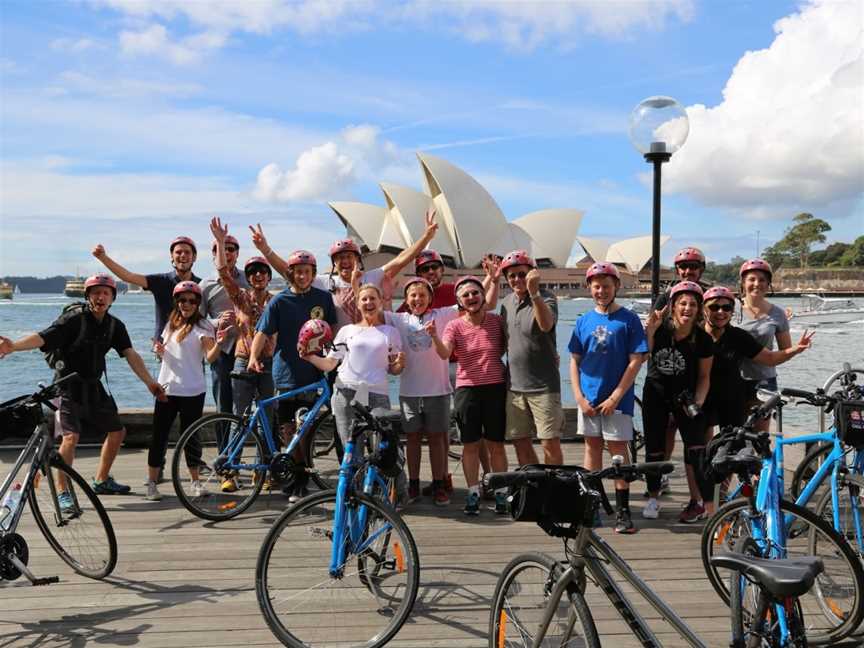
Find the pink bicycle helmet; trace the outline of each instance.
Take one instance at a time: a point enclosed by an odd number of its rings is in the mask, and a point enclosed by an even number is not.
[[[258,265],[265,266],[269,275],[272,279],[272,269],[266,258],[259,256],[254,256],[247,260],[244,266],[244,274],[248,275],[253,266]]]
[[[405,283],[403,289],[403,295],[407,298],[408,289],[415,284],[422,284],[429,290],[430,296],[434,294],[434,289],[430,282],[424,278],[420,277],[409,277]]]
[[[292,252],[288,258],[286,263],[289,268],[297,265],[304,264],[312,265],[313,267],[317,268],[317,261],[315,257],[312,253],[305,250],[297,250]]]
[[[505,256],[500,265],[500,272],[503,274],[508,268],[521,265],[525,265],[535,269],[536,265],[535,262],[525,250],[515,250],[510,252]]]
[[[697,283],[689,281],[681,281],[673,286],[669,294],[669,302],[673,303],[677,296],[683,293],[690,293],[695,295],[700,303],[703,299],[703,292],[701,287]]]
[[[337,240],[330,246],[329,253],[331,260],[337,254],[341,252],[348,251],[353,252],[359,256],[362,256],[359,245],[353,240],[349,238]]]
[[[425,249],[420,252],[415,259],[415,272],[419,271],[421,267],[427,264],[436,262],[443,265],[443,260],[439,253],[431,249]]]
[[[728,288],[721,286],[714,286],[705,291],[703,298],[703,301],[707,303],[709,300],[718,299],[728,299],[734,303],[735,299],[734,294]]]
[[[298,355],[303,356],[318,353],[326,347],[333,339],[333,333],[329,324],[325,321],[318,319],[310,319],[301,328],[298,335],[297,347]]]
[[[173,288],[172,296],[175,298],[182,293],[186,292],[190,292],[197,295],[200,300],[203,294],[199,285],[193,281],[181,281]]]
[[[485,301],[485,296],[482,282],[477,276],[469,275],[461,278],[457,281],[454,287],[454,292],[456,296],[457,306],[461,309],[463,308],[460,300],[459,299],[459,294],[462,287],[469,283],[474,283],[480,288],[481,294],[483,294]]]
[[[85,299],[88,294],[91,287],[106,286],[112,289],[113,299],[116,299],[117,295],[116,281],[110,276],[104,273],[100,273],[91,276],[86,279],[84,284],[85,288]]]
[[[227,235],[224,241],[225,245],[231,244],[235,246],[239,250],[240,246],[239,241],[232,235]],[[214,240],[212,244],[212,252],[216,253],[215,252],[217,248],[217,242]]]
[[[674,265],[684,262],[695,262],[705,266],[705,256],[700,249],[693,247],[686,247],[677,252],[674,258]]]
[[[179,236],[174,238],[169,245],[169,252],[173,252],[174,247],[178,244],[183,243],[189,245],[193,249],[193,253],[197,254],[197,248],[194,242],[191,238],[184,236]]]
[[[759,258],[755,258],[747,261],[740,266],[739,277],[743,278],[746,273],[753,270],[757,270],[767,273],[769,282],[773,276],[773,271],[769,263]]]
[[[617,268],[613,263],[605,262],[595,262],[586,270],[586,282],[589,282],[595,276],[600,276],[605,275],[610,276],[620,281],[620,274]]]

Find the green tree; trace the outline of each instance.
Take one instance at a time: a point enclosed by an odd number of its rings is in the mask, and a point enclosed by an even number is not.
[[[835,263],[842,267],[864,267],[864,236],[858,236],[855,240],[844,252],[840,258]]]
[[[779,267],[787,263],[797,262],[800,268],[807,267],[812,246],[827,241],[824,232],[831,231],[831,226],[825,221],[805,212],[797,214],[793,219],[793,225],[784,231],[784,237],[773,246],[766,248],[765,253],[766,260]]]
[[[818,267],[837,265],[839,260],[850,246],[850,243],[836,242],[829,245],[823,250],[819,250],[815,251],[810,254],[809,262],[811,266]]]

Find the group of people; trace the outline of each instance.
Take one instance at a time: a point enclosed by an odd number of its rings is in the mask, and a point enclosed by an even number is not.
[[[97,244],[92,254],[118,278],[153,293],[156,310],[153,350],[159,358],[159,374],[155,380],[131,345],[125,326],[107,312],[117,295],[114,278],[100,273],[85,281],[86,308],[16,342],[0,336],[0,356],[29,349],[70,351],[58,374],[76,371],[80,378],[63,390],[56,422],[63,437],[59,451],[71,465],[82,426],[91,426],[107,435],[93,484],[98,494],[127,494],[132,488],[115,482],[109,471],[125,434],[113,399],[101,383],[107,351],[115,348],[154,396],[153,432],[147,460],[146,499],[158,500],[169,432],[177,416],[184,428],[201,416],[207,387],[203,366],[210,364],[212,394],[219,411],[242,414],[253,400],[302,388],[335,370],[331,406],[340,439],[347,440],[353,418],[352,401],[389,409],[389,376],[399,376],[399,408],[407,441],[408,501],[430,496],[435,505],[448,506],[453,489],[447,458],[452,408],[463,446],[463,468],[468,490],[463,511],[477,516],[481,509],[480,471],[505,471],[509,465],[504,443],[513,443],[518,465],[540,464],[533,441],[537,438],[545,465],[563,463],[560,439],[564,426],[556,332],[558,313],[556,296],[543,288],[535,261],[522,249],[483,260],[484,277],[464,276],[454,284],[443,283],[444,263],[439,253],[427,248],[438,230],[434,209],[429,209],[422,237],[380,268],[365,270],[360,247],[351,239],[338,240],[329,248],[330,269],[321,275],[314,254],[298,249],[283,257],[271,248],[260,225],[249,228],[257,253],[238,269],[240,243],[216,217],[210,224],[215,275],[203,281],[191,271],[198,255],[194,240],[181,235],[169,243],[172,272],[144,275],[128,270]],[[785,313],[768,301],[773,271],[759,258],[742,265],[737,297],[730,289],[700,283],[706,260],[699,250],[687,247],[674,257],[678,279],[660,298],[645,322],[615,300],[622,282],[614,263],[593,263],[585,275],[595,307],[578,318],[569,341],[571,382],[585,444],[584,466],[591,471],[602,467],[604,446],[613,455],[626,455],[632,438],[636,377],[646,359],[649,363],[642,396],[647,461],[670,458],[677,428],[683,441],[690,501],[678,518],[685,523],[705,518],[713,489],[699,468],[714,426],[741,424],[758,388],[777,389],[775,366],[810,348],[811,335],[806,334],[793,346]],[[296,430],[296,414],[315,400],[309,392],[277,401],[280,438],[287,445]],[[635,533],[627,481],[616,482],[616,533]],[[657,519],[666,482],[650,477],[643,517]],[[185,457],[195,495],[207,494],[198,477],[200,458],[192,450]],[[422,437],[426,436],[433,481],[420,487]],[[413,262],[415,274],[402,282],[400,308],[391,309],[399,273]],[[268,289],[274,270],[285,278],[288,287],[273,297]],[[235,475],[225,474],[218,487],[229,493],[242,487]],[[307,484],[295,479],[288,494],[292,501],[307,494]],[[493,493],[495,513],[508,513],[504,491]],[[233,370],[254,374],[255,381],[231,379]],[[502,275],[511,292],[499,301],[499,283]],[[333,341],[321,352],[321,340]]]

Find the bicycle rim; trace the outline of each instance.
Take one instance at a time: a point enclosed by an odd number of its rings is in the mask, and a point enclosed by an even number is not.
[[[49,544],[63,561],[79,574],[94,579],[102,579],[109,575],[117,564],[117,545],[113,527],[103,506],[84,479],[73,469],[55,457],[38,471],[28,497],[29,502],[36,522]],[[68,492],[74,505],[70,508],[61,509],[56,498],[63,491]],[[52,481],[56,489],[51,488]]]
[[[534,645],[542,618],[550,601],[550,593],[556,581],[563,572],[562,565],[547,554],[532,553],[515,557],[503,571],[496,586],[489,626],[489,648],[527,648]],[[592,617],[582,594],[576,591],[575,584],[565,591],[557,605],[543,639],[539,645],[545,648],[599,648],[600,644]]]
[[[243,433],[240,417],[226,414],[216,414],[203,417],[191,425],[181,436],[176,446],[172,460],[172,481],[176,495],[185,508],[198,517],[214,521],[220,521],[232,518],[249,508],[260,493],[269,472],[265,469],[254,469],[266,462],[267,453],[263,442],[256,432],[248,433],[240,450],[230,463],[225,463],[225,458],[220,452],[220,445],[224,447]],[[197,491],[194,480],[196,470],[201,492]]]
[[[404,521],[389,508],[364,495],[355,495],[346,505],[349,519],[363,506],[369,514],[360,544],[349,546],[340,577],[331,576],[329,571],[336,500],[336,492],[328,491],[311,495],[286,511],[271,528],[260,551],[256,571],[256,592],[259,605],[271,631],[288,647],[349,645],[353,647],[376,648],[383,646],[398,632],[413,607],[419,585],[419,561],[415,543]]]
[[[815,509],[818,516],[842,535],[860,558],[864,558],[861,544],[864,539],[864,529],[859,528],[855,521],[854,514],[854,509],[858,510],[860,519],[864,524],[864,508],[860,499],[860,493],[853,494],[851,485],[847,484],[838,491],[838,509],[839,525],[834,527],[834,508],[830,490],[825,491]]]

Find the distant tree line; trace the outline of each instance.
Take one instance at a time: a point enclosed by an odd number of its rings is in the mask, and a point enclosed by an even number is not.
[[[74,278],[58,275],[50,277],[41,278],[30,276],[8,276],[2,277],[2,281],[18,287],[22,293],[46,293],[50,294],[63,293],[67,280]],[[118,289],[122,292],[128,288],[124,282],[118,282]]]
[[[762,255],[774,268],[857,267],[864,266],[864,236],[859,236],[851,243],[835,242],[820,250],[812,250],[813,246],[826,241],[825,233],[831,230],[831,225],[809,213],[800,213],[793,218],[793,225],[785,230],[783,238],[763,250]]]

